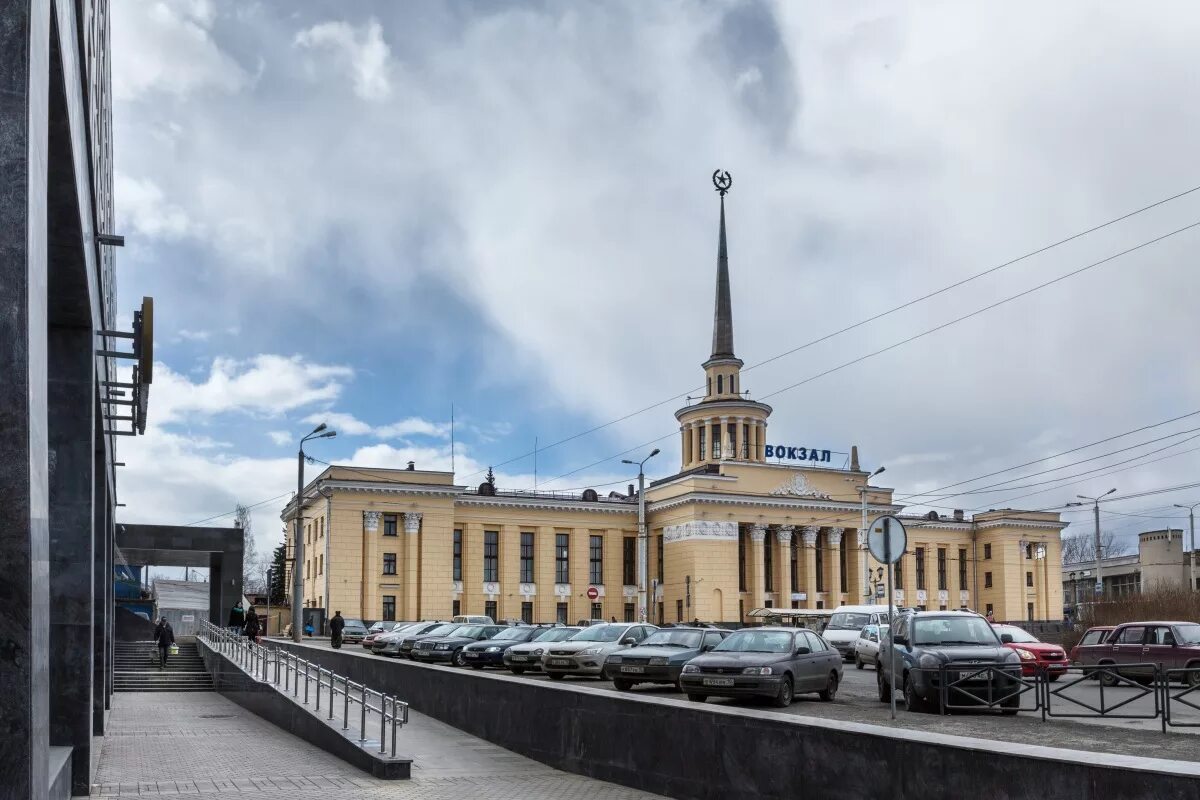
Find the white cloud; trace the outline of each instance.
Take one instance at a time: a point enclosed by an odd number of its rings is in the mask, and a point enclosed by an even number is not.
[[[343,21],[333,21],[321,23],[297,34],[294,41],[296,46],[313,50],[324,49],[332,51],[337,62],[351,73],[355,94],[365,100],[384,100],[390,93],[390,50],[383,38],[383,28],[377,20],[372,19],[363,27],[357,28]]]
[[[268,431],[266,435],[271,439],[274,444],[281,446],[291,443],[295,440],[295,436],[293,433],[286,431]]]
[[[378,426],[374,426],[356,418],[351,414],[336,412],[316,412],[304,418],[304,422],[314,424],[326,423],[340,435],[359,436],[370,435],[383,439],[402,438],[408,436],[421,436],[445,438],[449,435],[449,423],[439,423],[415,417],[410,417],[394,423]]]
[[[130,177],[118,171],[115,176],[115,195],[118,201],[117,206],[122,223],[131,226],[133,232],[149,237],[168,239],[177,239],[192,233],[192,227],[184,210],[178,206],[167,201],[160,187],[150,180],[141,180]]]
[[[207,377],[201,382],[194,382],[163,364],[156,363],[152,399],[152,412],[157,425],[175,422],[194,415],[203,417],[232,412],[270,416],[339,398],[345,382],[354,376],[350,367],[311,363],[298,356],[287,357],[262,353],[245,361],[221,357],[214,359]]]
[[[211,337],[211,332],[204,330],[194,331],[186,329],[179,329],[176,335],[178,339],[187,341],[198,342],[207,342]]]

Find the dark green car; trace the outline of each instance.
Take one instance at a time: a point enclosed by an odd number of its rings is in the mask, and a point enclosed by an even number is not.
[[[649,683],[672,684],[678,689],[680,675],[684,665],[699,654],[710,651],[728,635],[729,630],[675,627],[657,630],[635,647],[610,655],[605,662],[605,677],[611,680],[617,690],[627,690],[637,683]]]

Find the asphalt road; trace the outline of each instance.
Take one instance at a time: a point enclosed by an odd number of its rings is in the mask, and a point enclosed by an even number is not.
[[[816,695],[799,695],[788,709],[777,709],[763,701],[711,698],[706,704],[753,704],[771,712],[933,731],[941,733],[1104,752],[1200,761],[1200,749],[1190,734],[1200,733],[1200,709],[1187,706],[1184,701],[1200,706],[1200,689],[1172,702],[1172,717],[1177,721],[1194,723],[1199,727],[1170,729],[1171,733],[1163,734],[1161,719],[1126,719],[1096,716],[1088,707],[1113,709],[1113,714],[1152,715],[1155,707],[1153,693],[1131,687],[1102,688],[1094,681],[1066,677],[1052,684],[1051,709],[1058,714],[1088,713],[1089,718],[1043,718],[1032,691],[1022,697],[1022,712],[1009,718],[986,710],[955,711],[945,717],[936,713],[907,712],[898,693],[896,719],[892,722],[888,705],[879,701],[874,668],[869,666],[861,671],[846,663],[839,692],[833,702],[821,702]],[[631,691],[689,702],[671,686],[639,685]],[[592,678],[566,678],[554,683],[565,686],[578,684],[617,691],[610,682]],[[524,673],[522,680],[551,682],[549,678],[539,673]],[[348,645],[344,649],[367,658],[382,658],[369,654],[357,645]],[[304,644],[328,648],[328,642],[313,639]],[[1174,696],[1187,690],[1177,683],[1170,688]],[[446,665],[431,668],[455,669]]]

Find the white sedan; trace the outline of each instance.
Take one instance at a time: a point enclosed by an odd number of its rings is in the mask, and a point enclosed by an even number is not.
[[[884,637],[888,634],[889,626],[866,625],[862,628],[858,638],[854,643],[853,650],[856,669],[863,669],[865,664],[877,665],[881,631]]]

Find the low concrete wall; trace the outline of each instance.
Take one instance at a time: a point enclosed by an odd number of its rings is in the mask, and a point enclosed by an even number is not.
[[[411,775],[411,759],[402,757],[392,758],[369,751],[350,739],[340,730],[296,703],[273,685],[257,681],[239,666],[212,648],[203,639],[196,639],[198,649],[207,669],[212,676],[216,691],[256,715],[381,779],[408,779]]]
[[[535,682],[499,673],[484,673],[280,643],[311,661],[401,697],[415,710],[501,746],[565,770],[677,798],[745,799],[760,798],[890,798],[901,799],[1075,798],[1154,797],[1158,800],[1200,799],[1200,764],[1082,752],[771,713],[761,708],[696,705],[658,697],[616,694],[586,686]]]

